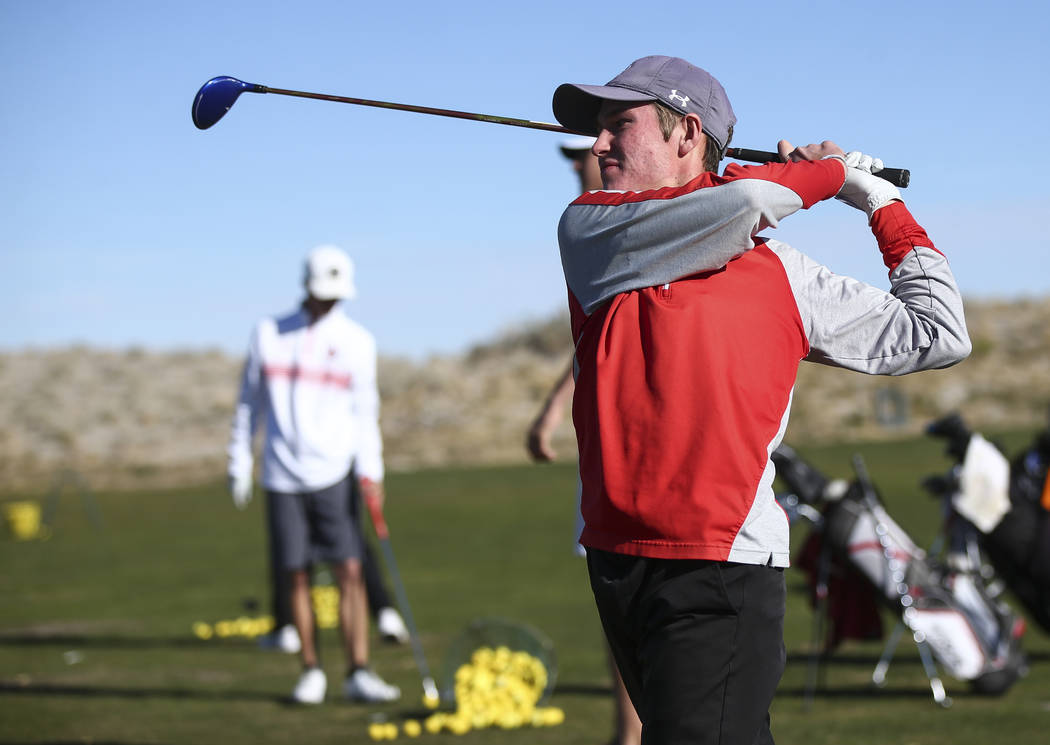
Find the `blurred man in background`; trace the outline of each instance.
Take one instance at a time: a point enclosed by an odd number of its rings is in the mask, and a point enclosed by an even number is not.
[[[537,462],[549,462],[555,460],[556,454],[552,446],[552,438],[555,431],[564,418],[566,409],[570,402],[575,388],[571,360],[565,371],[555,383],[528,432],[526,444],[530,456]],[[624,685],[608,646],[604,644],[612,678],[615,710],[614,717],[614,737],[609,745],[641,745],[641,723]],[[602,189],[601,175],[597,158],[591,151],[596,139],[589,137],[576,137],[563,142],[560,147],[562,155],[569,159],[579,180],[581,193]],[[578,541],[583,525],[579,501],[579,489],[576,500],[576,549],[578,555],[585,556],[585,551]]]
[[[232,426],[228,473],[234,501],[243,505],[251,495],[253,434],[261,420],[265,422],[261,481],[266,491],[268,524],[279,566],[287,574],[290,610],[300,641],[303,670],[291,696],[296,702],[317,704],[326,698],[327,678],[319,663],[313,611],[310,596],[309,566],[316,560],[331,564],[339,592],[340,628],[348,665],[343,691],[350,700],[389,701],[399,698],[400,690],[384,681],[368,666],[368,608],[362,571],[363,537],[351,514],[351,480],[356,478],[364,496],[382,502],[384,469],[378,417],[379,399],[376,381],[377,353],[373,336],[346,315],[338,304],[355,296],[352,262],[347,254],[335,246],[321,246],[310,252],[305,261],[304,284],[307,296],[299,309],[282,317],[262,319],[253,330]]]
[[[538,462],[551,462],[557,457],[552,445],[552,439],[554,432],[564,418],[566,408],[571,400],[574,389],[574,379],[572,373],[571,359],[565,371],[555,383],[528,432],[526,446],[531,457]],[[590,152],[595,138],[585,137],[575,137],[563,142],[560,146],[561,154],[568,159],[579,180],[581,193],[602,188],[601,177],[597,158]]]

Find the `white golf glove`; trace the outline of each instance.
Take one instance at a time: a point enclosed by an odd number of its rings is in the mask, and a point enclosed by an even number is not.
[[[843,160],[846,166],[846,179],[836,198],[867,214],[869,224],[875,211],[896,200],[901,200],[901,195],[896,186],[885,180],[873,175],[884,168],[881,160],[856,151],[852,151],[844,156],[830,156]]]
[[[984,533],[991,533],[1011,508],[1009,493],[1009,462],[998,449],[978,434],[973,434],[969,441],[961,469],[959,490],[952,498],[952,505],[957,512]]]
[[[252,498],[252,477],[249,475],[240,477],[232,476],[228,477],[228,487],[236,508],[241,510],[245,509]]]
[[[883,170],[884,165],[881,159],[874,158],[858,151],[852,151],[844,155],[846,166],[852,168],[857,168],[871,174],[875,174],[879,171]]]

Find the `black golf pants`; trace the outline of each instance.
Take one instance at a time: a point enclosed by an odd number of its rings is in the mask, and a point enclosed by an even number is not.
[[[784,668],[783,621],[785,606],[785,585],[783,571],[774,567],[709,561],[649,559],[588,549],[588,565],[592,587],[605,633],[629,693],[643,723],[642,745],[773,745],[768,711]]]

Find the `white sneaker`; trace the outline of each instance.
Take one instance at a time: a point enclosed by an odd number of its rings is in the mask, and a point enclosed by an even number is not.
[[[405,644],[409,639],[409,632],[401,616],[396,609],[389,607],[384,607],[378,612],[377,619],[377,628],[383,640],[396,643]]]
[[[400,690],[397,686],[391,685],[382,680],[375,672],[368,668],[360,668],[346,678],[344,685],[344,692],[347,698],[357,701],[374,702],[387,702],[394,701],[400,698]]]
[[[312,704],[322,704],[325,698],[326,686],[326,675],[320,668],[310,668],[303,671],[292,693],[292,697],[297,703]]]
[[[288,624],[259,638],[259,646],[264,649],[270,649],[279,651],[289,654],[297,654],[301,649],[301,642],[297,631],[294,625]]]

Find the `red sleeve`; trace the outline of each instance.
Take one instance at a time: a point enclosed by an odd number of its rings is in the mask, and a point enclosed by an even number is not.
[[[579,196],[572,204],[579,205],[587,204],[613,206],[635,202],[675,198],[703,188],[711,187],[742,179],[759,179],[777,183],[795,192],[803,202],[803,208],[807,209],[818,202],[835,196],[844,184],[845,172],[842,162],[835,159],[783,163],[771,163],[755,166],[728,165],[721,176],[711,172],[704,172],[681,187],[666,187],[638,192],[598,191],[587,192]]]
[[[833,158],[819,160],[782,163],[769,163],[761,165],[747,165],[731,164],[727,165],[721,178],[724,182],[746,178],[768,180],[782,185],[794,191],[802,200],[803,208],[807,209],[818,202],[835,196],[841,188],[845,179],[845,166],[840,160]]]
[[[891,272],[902,262],[907,254],[916,246],[927,247],[941,253],[934,245],[923,228],[919,226],[903,203],[898,201],[878,209],[874,214],[871,221],[871,229],[876,238],[885,263]]]

